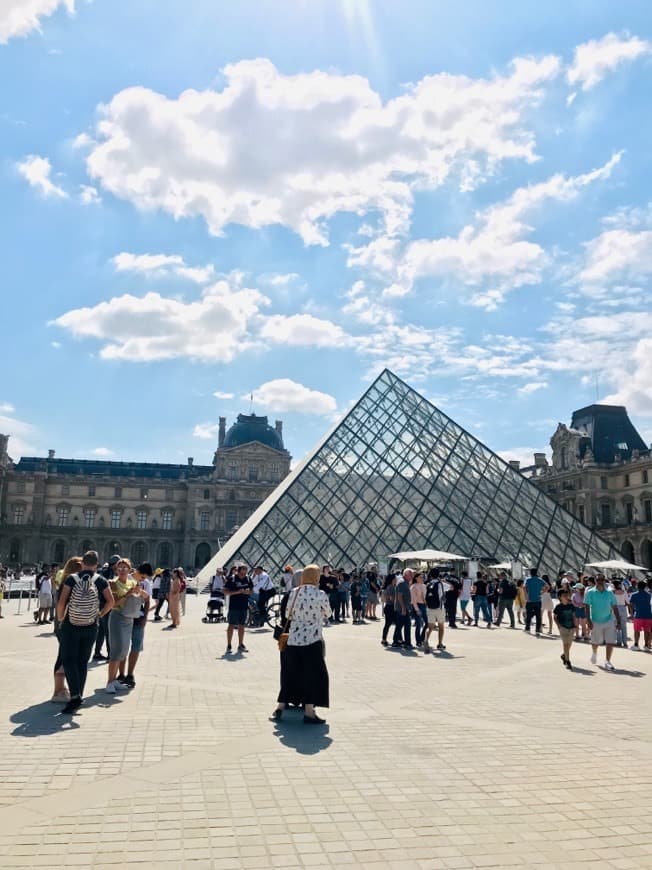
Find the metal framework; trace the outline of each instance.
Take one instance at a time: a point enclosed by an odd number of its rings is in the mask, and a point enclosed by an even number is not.
[[[390,371],[385,369],[346,415],[302,461],[203,569],[199,578],[208,578],[216,567],[239,561],[264,565],[275,570],[288,563],[298,566],[315,561],[349,569],[371,561],[384,561],[389,553],[407,549],[436,548],[494,562],[517,559],[553,576],[563,569],[582,569],[586,563],[615,556],[613,547]]]

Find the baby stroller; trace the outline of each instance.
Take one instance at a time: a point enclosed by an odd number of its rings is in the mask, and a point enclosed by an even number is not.
[[[205,623],[218,623],[226,621],[223,613],[224,603],[224,594],[218,591],[209,593],[211,594],[207,603],[206,614],[202,620]]]

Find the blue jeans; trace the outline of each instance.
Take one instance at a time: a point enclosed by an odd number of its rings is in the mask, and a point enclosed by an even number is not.
[[[415,610],[415,643],[418,645],[424,642],[426,629],[428,621],[427,614],[427,609],[425,604],[419,604]]]
[[[474,610],[474,622],[477,624],[479,620],[480,611],[482,611],[483,617],[490,626],[492,622],[491,612],[487,596],[480,596],[476,595],[473,602]]]

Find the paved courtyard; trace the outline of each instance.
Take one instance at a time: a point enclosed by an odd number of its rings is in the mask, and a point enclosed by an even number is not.
[[[49,700],[56,643],[48,627],[34,626],[30,615],[16,615],[16,601],[6,603],[0,629],[0,660],[2,669],[0,767],[0,867],[146,867],[237,868],[357,866],[371,868],[545,867],[550,868],[652,868],[649,808],[652,801],[651,655],[615,650],[615,674],[589,664],[589,647],[575,647],[573,674],[561,667],[559,639],[526,637],[522,631],[474,629],[448,631],[446,657],[383,650],[379,624],[334,626],[326,631],[332,702],[326,730],[304,728],[295,711],[277,726],[268,721],[278,686],[278,654],[269,630],[248,633],[249,654],[223,659],[225,626],[201,624],[206,598],[188,598],[188,613],[179,632],[162,630],[167,623],[149,624],[135,691],[114,698],[103,693],[105,665],[91,666],[85,707],[74,717],[63,717]]]

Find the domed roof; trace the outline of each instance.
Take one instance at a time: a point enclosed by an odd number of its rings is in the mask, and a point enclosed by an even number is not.
[[[283,451],[284,447],[282,439],[278,432],[268,424],[268,416],[263,416],[239,414],[236,423],[229,428],[226,434],[223,446],[225,448],[233,448],[257,441],[278,451]]]

